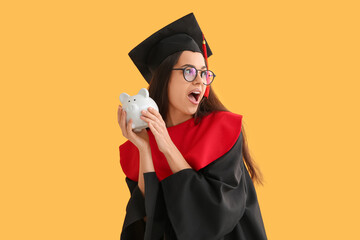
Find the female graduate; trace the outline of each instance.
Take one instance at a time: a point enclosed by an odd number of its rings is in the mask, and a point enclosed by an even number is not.
[[[253,181],[261,182],[261,174],[250,157],[242,124],[242,116],[228,111],[221,103],[210,86],[216,75],[208,68],[207,59],[212,53],[193,14],[190,13],[156,32],[141,43],[128,54],[149,85],[149,93],[159,107],[159,111],[150,108],[142,113],[141,117],[150,126],[137,134],[131,130],[132,120],[126,123],[126,113],[119,104],[118,120],[122,133],[128,140],[120,146],[120,161],[131,195],[126,208],[126,214],[121,234],[121,240],[157,240],[161,239],[172,240],[212,240],[267,239]]]

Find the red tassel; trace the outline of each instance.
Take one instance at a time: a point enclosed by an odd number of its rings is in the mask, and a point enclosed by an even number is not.
[[[204,34],[202,34],[203,38],[203,42],[202,46],[205,59],[207,67],[208,70],[209,68],[207,57],[207,53],[206,44],[204,36]],[[208,85],[207,87],[206,85],[206,90],[204,94],[204,97],[208,98],[208,97],[210,90],[210,85]]]

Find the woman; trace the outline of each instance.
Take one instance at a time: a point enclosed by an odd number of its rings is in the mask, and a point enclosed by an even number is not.
[[[151,96],[159,106],[159,111],[152,109],[142,112],[141,118],[150,125],[148,129],[144,129],[139,133],[134,133],[131,128],[132,120],[126,123],[126,113],[119,105],[118,120],[123,135],[129,140],[120,146],[120,160],[131,195],[126,210],[126,215],[120,239],[184,239],[188,240],[251,239],[267,239],[255,190],[252,180],[256,180],[261,183],[261,174],[250,157],[247,147],[241,115],[229,112],[221,103],[210,86],[215,77],[214,73],[207,68],[206,55],[210,57],[212,53],[207,43],[203,42],[201,31],[193,14],[191,13],[161,29],[140,44],[129,53],[136,66],[150,85],[148,89]],[[244,165],[243,157],[252,176]]]

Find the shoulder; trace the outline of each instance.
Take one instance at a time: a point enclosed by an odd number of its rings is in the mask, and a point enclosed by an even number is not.
[[[186,155],[188,160],[194,159],[191,166],[196,170],[198,170],[204,167],[225,155],[228,156],[228,155],[237,154],[238,150],[234,151],[229,151],[232,149],[238,149],[236,143],[241,141],[242,136],[241,132],[242,124],[242,115],[226,111],[216,111],[218,112],[213,112],[202,119],[195,131],[190,131],[185,134],[191,136],[183,142],[189,142],[196,150],[193,155],[187,153]],[[198,143],[202,143],[200,147]]]
[[[217,111],[212,113],[213,117],[217,119],[221,119],[229,121],[241,121],[241,120],[243,116],[239,114],[228,111]]]
[[[234,135],[240,136],[239,135],[241,131],[243,115],[235,113],[228,111],[215,111],[204,117],[202,121],[204,126],[208,128],[210,126],[212,130],[219,131],[224,131],[224,133],[233,132],[238,133]]]

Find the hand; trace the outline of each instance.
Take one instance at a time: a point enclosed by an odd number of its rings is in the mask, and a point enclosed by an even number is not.
[[[153,134],[156,140],[159,150],[164,153],[166,151],[173,145],[173,143],[168,133],[165,122],[160,114],[157,110],[150,107],[149,106],[148,111],[143,110],[141,113],[144,114],[140,116],[142,120],[143,120],[148,123],[149,127]]]
[[[150,148],[148,133],[147,133],[146,129],[142,129],[142,131],[138,133],[133,132],[132,127],[133,120],[131,118],[127,124],[126,121],[126,111],[122,109],[122,108],[119,104],[118,111],[118,122],[120,127],[122,131],[123,136],[132,142],[139,150],[140,151],[146,150]]]

